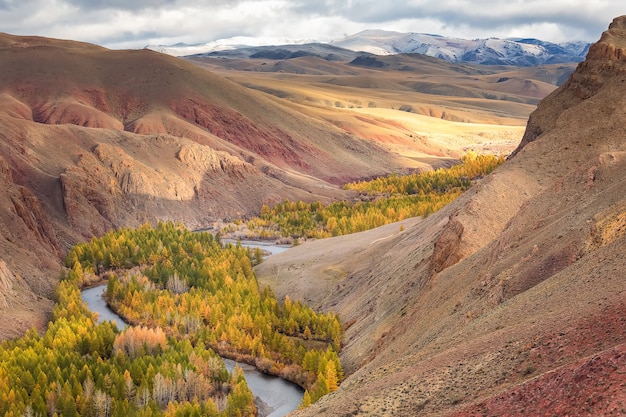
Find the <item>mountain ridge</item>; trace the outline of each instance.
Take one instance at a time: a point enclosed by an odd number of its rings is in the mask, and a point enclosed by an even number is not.
[[[218,40],[203,44],[189,45],[149,45],[145,48],[176,56],[238,56],[254,57],[255,53],[263,53],[263,57],[269,57],[269,51],[289,49],[294,53],[311,49],[311,45],[317,45],[318,50],[327,47],[336,47],[359,53],[367,53],[375,55],[391,55],[405,53],[416,53],[443,59],[449,62],[465,62],[489,65],[508,65],[529,66],[583,61],[590,43],[573,41],[557,44],[530,38],[513,38],[503,39],[497,38],[475,39],[471,40],[419,33],[406,33],[378,30],[366,30],[353,35],[323,43],[306,40],[285,42],[280,40],[237,37]]]

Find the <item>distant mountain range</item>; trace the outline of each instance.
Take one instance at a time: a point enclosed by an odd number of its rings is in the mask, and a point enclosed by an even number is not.
[[[333,60],[346,55],[349,51],[379,55],[390,55],[408,53],[416,53],[443,59],[450,62],[464,62],[489,65],[505,65],[528,66],[582,61],[588,50],[590,43],[576,41],[558,44],[531,38],[511,38],[507,39],[493,38],[468,40],[437,35],[416,33],[404,33],[380,30],[367,30],[344,38],[326,43],[310,40],[292,40],[265,38],[239,37],[217,40],[202,44],[149,45],[145,48],[176,56],[189,56],[194,55],[245,58],[287,59],[305,55],[315,55],[329,60]]]

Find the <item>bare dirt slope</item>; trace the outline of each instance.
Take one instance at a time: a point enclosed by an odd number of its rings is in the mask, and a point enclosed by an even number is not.
[[[351,247],[347,260],[337,262],[331,255],[342,241],[327,241],[326,251],[305,242],[292,261],[288,252],[258,268],[260,280],[278,286],[277,293],[312,300],[324,308],[337,311],[348,326],[342,360],[349,375],[338,391],[295,415],[309,416],[368,415],[384,416],[449,415],[623,415],[626,405],[624,348],[626,341],[626,144],[626,16],[616,18],[567,83],[542,101],[529,120],[525,136],[514,157],[445,209],[379,242],[375,255],[367,238],[360,247]],[[275,278],[311,261],[318,272],[301,276],[312,281],[305,285]]]

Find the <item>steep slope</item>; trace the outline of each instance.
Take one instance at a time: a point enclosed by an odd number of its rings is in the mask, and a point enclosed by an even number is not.
[[[345,258],[333,257],[334,241],[309,243],[268,260],[257,269],[261,280],[276,285],[276,293],[307,300],[323,308],[336,310],[348,325],[342,359],[349,376],[338,391],[295,415],[404,415],[607,415],[623,413],[626,396],[623,389],[626,378],[626,259],[626,141],[626,16],[616,18],[567,83],[543,101],[531,117],[525,135],[514,157],[445,209],[400,231],[398,226],[354,237]],[[315,261],[317,273],[304,272],[304,266]],[[299,277],[311,280],[306,287],[300,286]],[[281,288],[281,277],[290,277]]]

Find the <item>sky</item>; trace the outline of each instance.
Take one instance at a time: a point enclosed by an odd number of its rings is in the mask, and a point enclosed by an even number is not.
[[[596,42],[615,16],[626,14],[626,7],[621,0],[492,0],[470,1],[448,0],[181,0],[0,0],[0,31],[16,35],[34,35],[90,42],[113,49],[142,48],[148,45],[196,44],[238,36],[260,37],[281,40],[313,40],[323,42],[340,39],[367,29],[378,29],[402,32],[428,33],[467,39],[494,37],[530,37],[553,42],[581,41]]]

